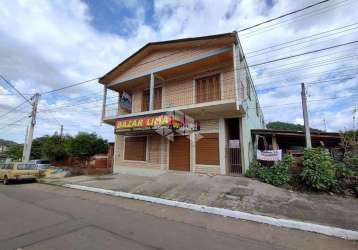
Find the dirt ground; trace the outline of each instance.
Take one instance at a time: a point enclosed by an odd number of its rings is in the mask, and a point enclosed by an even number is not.
[[[248,212],[280,218],[287,218],[356,230],[358,229],[358,199],[334,196],[327,194],[310,194],[297,192],[277,187],[244,177],[218,176],[210,176],[202,174],[185,173],[177,172],[169,172],[156,175],[144,176],[129,174],[119,174],[100,176],[81,176],[58,179],[46,179],[41,181],[60,185],[68,183],[75,184],[146,195],[168,199]]]

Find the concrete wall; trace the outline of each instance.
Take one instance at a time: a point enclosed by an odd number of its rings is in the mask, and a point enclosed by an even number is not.
[[[243,173],[249,168],[249,164],[253,159],[254,154],[253,147],[253,142],[251,134],[251,129],[265,128],[264,119],[262,111],[260,107],[256,91],[248,70],[247,65],[245,60],[242,60],[240,68],[242,68],[240,75],[241,86],[242,105],[245,113],[241,120],[241,125],[240,129],[242,152],[241,151],[243,166]],[[249,92],[247,91],[249,87]],[[250,96],[247,94],[250,93]]]

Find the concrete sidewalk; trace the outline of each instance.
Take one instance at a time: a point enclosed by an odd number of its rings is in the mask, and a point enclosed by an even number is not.
[[[307,194],[290,191],[285,189],[272,186],[258,181],[243,177],[217,176],[212,176],[189,173],[173,172],[158,174],[152,174],[148,176],[141,176],[134,173],[119,174],[102,176],[80,176],[61,179],[41,179],[42,182],[61,185],[66,184],[75,184],[112,190],[144,195],[173,200],[235,210],[274,217],[292,219],[355,230],[358,230],[358,199],[333,196],[325,194]]]

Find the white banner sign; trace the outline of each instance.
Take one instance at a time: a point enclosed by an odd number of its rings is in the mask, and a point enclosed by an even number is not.
[[[282,150],[265,150],[263,151],[257,150],[257,158],[258,160],[269,161],[281,161],[282,159]]]
[[[229,140],[229,148],[240,148],[240,140]]]

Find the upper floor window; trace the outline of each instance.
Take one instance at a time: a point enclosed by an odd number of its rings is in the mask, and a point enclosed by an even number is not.
[[[162,88],[160,87],[158,87],[154,89],[154,100],[153,105],[154,110],[163,108],[162,107]],[[143,90],[142,103],[142,112],[150,110],[149,109],[150,90],[145,90],[144,92]]]
[[[196,86],[196,99],[197,103],[200,103],[212,101],[219,100],[221,99],[220,78],[220,74],[214,74],[216,75],[206,76],[208,77],[199,78],[195,80]]]

